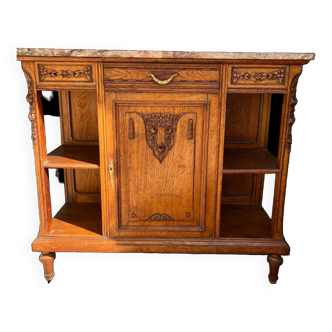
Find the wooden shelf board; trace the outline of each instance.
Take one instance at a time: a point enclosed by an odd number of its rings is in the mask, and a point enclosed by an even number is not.
[[[221,238],[271,238],[271,220],[265,211],[262,206],[244,205],[221,205],[221,221],[220,234]]]
[[[47,155],[47,162],[43,163],[45,168],[77,168],[90,169],[99,168],[100,163],[99,154],[99,145],[62,145]]]
[[[97,203],[66,203],[55,216],[52,221],[52,230],[50,234],[51,237],[93,237],[102,238],[102,224],[101,207],[101,203]]]
[[[241,148],[225,148],[224,153],[224,160],[223,173],[227,173],[231,174],[238,173],[278,173],[279,171],[277,164],[277,158],[270,153],[267,149]]]

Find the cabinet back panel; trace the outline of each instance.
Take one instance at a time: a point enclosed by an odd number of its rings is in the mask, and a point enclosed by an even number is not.
[[[237,196],[248,196],[252,195],[253,189],[253,181],[254,175],[252,174],[224,174],[223,179],[222,191],[224,196],[236,195]]]
[[[73,91],[69,92],[70,102],[71,132],[73,141],[90,141],[98,142],[98,129],[97,106],[97,99],[96,92],[92,91]]]
[[[258,136],[261,94],[228,94],[227,99],[226,125],[225,130],[225,144],[234,143],[246,143],[244,144],[252,143],[252,144],[256,143]]]
[[[263,187],[264,183],[264,175],[260,174],[223,174],[222,193],[222,197],[221,204],[225,204],[250,205],[254,205],[261,204],[262,200]]]
[[[227,95],[226,121],[225,128],[225,148],[266,148],[268,141],[268,134],[270,117],[271,99],[271,94],[249,93],[235,93]],[[222,204],[260,204],[262,195],[263,185],[263,176],[256,174],[224,174],[223,178],[222,197]]]
[[[100,173],[99,169],[83,170],[85,169],[75,169],[77,170],[73,170],[74,174],[75,184],[75,190],[77,193],[84,194],[100,194],[101,190],[100,177]]]
[[[74,91],[59,91],[61,99],[60,108],[62,132],[62,144],[85,145],[98,145],[98,126],[97,103],[97,96],[95,91],[76,90]],[[65,174],[66,202],[95,202],[100,201],[100,171],[97,169],[92,170],[82,169],[66,169]]]

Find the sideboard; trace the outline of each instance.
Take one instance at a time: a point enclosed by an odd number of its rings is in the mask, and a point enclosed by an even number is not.
[[[172,52],[40,49],[17,49],[17,59],[21,61],[28,88],[27,100],[30,105],[29,118],[31,122],[37,181],[40,221],[38,236],[32,244],[32,250],[39,252],[46,280],[50,282],[54,275],[53,263],[57,252],[120,252],[266,255],[270,267],[269,281],[276,284],[283,255],[289,255],[290,250],[283,233],[283,216],[289,159],[291,149],[297,84],[303,65],[314,59],[313,53],[252,53]],[[43,104],[42,91],[57,91],[61,129],[61,145],[53,151],[47,151]],[[49,168],[63,171],[65,203],[53,216],[51,210]],[[262,203],[266,174],[274,174],[274,193],[272,213],[268,214]]]

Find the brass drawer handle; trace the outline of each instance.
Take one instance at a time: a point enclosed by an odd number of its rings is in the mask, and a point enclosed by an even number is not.
[[[178,75],[177,73],[173,74],[169,79],[165,80],[160,80],[155,77],[151,72],[149,75],[150,76],[151,76],[156,83],[163,85],[165,85],[172,81],[173,78]]]

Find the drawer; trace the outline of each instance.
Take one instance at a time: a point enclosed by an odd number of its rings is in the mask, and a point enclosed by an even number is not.
[[[257,86],[262,87],[262,86],[274,88],[283,88],[287,86],[288,74],[288,66],[266,66],[262,67],[254,66],[238,66],[234,65],[229,67],[228,74],[228,88],[235,88],[248,86],[250,87]]]
[[[150,89],[155,90],[166,89],[168,90],[181,88],[186,89],[219,89],[220,85],[220,65],[166,64],[125,64],[104,64],[104,83],[107,88],[123,89]]]
[[[94,64],[88,63],[75,63],[55,62],[40,62],[36,64],[37,81],[39,85],[46,85],[52,83],[64,83],[65,85],[72,84],[94,84],[95,78],[95,71]]]

